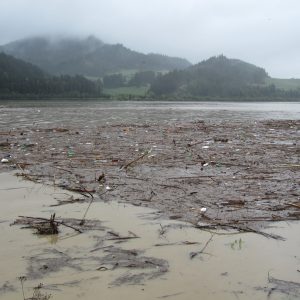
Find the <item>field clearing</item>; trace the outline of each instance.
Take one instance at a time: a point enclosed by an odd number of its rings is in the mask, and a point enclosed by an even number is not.
[[[143,96],[146,94],[149,88],[144,86],[142,87],[137,87],[132,86],[128,87],[124,87],[109,89],[104,89],[104,94],[107,94],[112,96],[123,95]]]
[[[295,78],[287,79],[271,78],[267,78],[265,83],[268,85],[274,84],[276,88],[282,89],[286,91],[291,90],[295,90],[300,89],[300,79],[293,79]]]

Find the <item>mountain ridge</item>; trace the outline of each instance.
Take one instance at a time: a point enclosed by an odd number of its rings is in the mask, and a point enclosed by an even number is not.
[[[157,68],[173,67],[174,59],[164,55],[150,54],[146,55],[129,49],[120,44],[109,45],[90,35],[87,39],[55,39],[35,38],[16,41],[0,48],[0,57],[2,61],[2,66],[0,60],[0,88],[2,84],[2,93],[29,93],[41,95],[52,93],[51,89],[60,95],[88,95],[98,97],[108,97],[118,95],[122,98],[127,95],[129,100],[133,96],[152,97],[156,99],[202,99],[206,98],[211,99],[255,99],[255,97],[263,99],[280,98],[300,98],[300,80],[283,80],[271,78],[265,69],[239,59],[225,57],[224,55],[214,56],[193,65],[183,68],[182,62],[186,65],[185,60],[180,60],[180,68],[166,72],[157,72]],[[3,49],[7,52],[14,52],[15,56],[4,57]],[[17,57],[19,56],[27,57],[27,62]],[[56,72],[58,65],[61,72]],[[44,64],[49,67],[40,68]],[[143,61],[146,57],[148,61]]]
[[[73,75],[77,74],[87,76],[101,77],[106,74],[113,73],[123,70],[133,70],[142,71],[146,70],[159,71],[170,71],[176,69],[183,69],[192,65],[190,62],[183,58],[171,57],[164,55],[151,53],[145,54],[127,48],[121,44],[107,44],[93,36],[81,39],[79,38],[62,38],[52,39],[44,37],[36,37],[19,40],[0,46],[0,51],[13,56],[17,58],[31,63],[39,67],[43,70],[54,75],[60,75],[64,74]]]
[[[167,96],[169,97],[196,98],[211,97],[234,98],[277,97],[285,97],[298,98],[300,94],[300,87],[296,90],[283,90],[277,87],[272,83],[271,78],[264,69],[238,59],[234,59],[228,58],[222,55],[212,57],[197,64],[180,71],[173,71],[157,77],[150,87],[150,91],[157,97]]]

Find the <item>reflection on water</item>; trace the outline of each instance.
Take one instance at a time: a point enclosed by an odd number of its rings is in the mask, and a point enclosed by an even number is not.
[[[112,124],[127,122],[137,123],[141,122],[145,123],[177,121],[196,120],[224,120],[245,119],[250,120],[273,119],[300,119],[300,102],[208,102],[132,102],[110,101],[61,101],[44,102],[40,101],[0,101],[0,127],[15,126],[42,125],[49,126],[54,123],[62,125],[79,125],[84,123],[88,126],[100,126],[107,123]]]

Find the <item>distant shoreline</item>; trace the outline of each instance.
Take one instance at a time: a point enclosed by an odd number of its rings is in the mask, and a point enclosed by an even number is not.
[[[74,101],[78,102],[93,101],[105,102],[116,101],[134,101],[141,102],[139,101],[156,102],[218,102],[300,102],[300,98],[257,98],[259,97],[251,98],[220,98],[216,97],[190,98],[170,97],[172,96],[164,97],[155,97],[151,98],[145,97],[140,97],[128,95],[121,95],[108,98],[109,97],[56,97],[45,97],[33,95],[23,96],[6,96],[2,97],[0,94],[0,101],[56,101],[54,102],[63,101]]]

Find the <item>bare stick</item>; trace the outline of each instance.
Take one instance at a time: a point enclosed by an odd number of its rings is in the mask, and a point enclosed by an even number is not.
[[[295,207],[300,209],[300,205],[293,203],[288,203],[288,205]]]
[[[282,237],[278,235],[266,233],[246,226],[241,226],[229,224],[222,224],[218,223],[216,224],[206,225],[202,226],[196,225],[195,228],[202,229],[217,228],[215,227],[226,228],[231,228],[237,230],[241,232],[250,232],[255,233],[261,235],[265,237],[283,241],[286,240]]]
[[[203,253],[204,251],[208,246],[211,241],[212,241],[214,234],[211,234],[211,236],[207,241],[203,248],[198,252],[191,252],[190,254],[190,258],[192,259],[198,255]]]
[[[140,156],[132,161],[129,162],[125,165],[120,168],[121,169],[126,169],[131,165],[140,160],[150,153],[150,150],[145,151],[141,156]]]
[[[80,225],[83,225],[85,221],[86,216],[88,212],[88,211],[90,208],[94,200],[94,196],[90,193],[88,194],[91,196],[91,200],[86,210],[80,223]],[[100,196],[101,196],[107,193],[108,191],[108,190],[99,195]]]
[[[26,300],[24,291],[24,287],[23,282],[27,279],[26,276],[22,276],[18,278],[20,280],[22,288],[23,299]]]
[[[45,218],[35,217],[19,216],[19,218],[29,219],[34,220],[39,220],[42,221],[38,224],[40,224],[46,223],[52,220],[50,218],[50,220]],[[82,231],[81,230],[77,228],[67,224],[63,221],[58,221],[53,219],[52,221],[57,224],[62,225],[66,227],[72,228],[74,230],[80,233],[82,233]],[[32,225],[31,228],[35,226],[33,225]]]
[[[62,221],[60,222],[56,221],[56,223],[72,229],[80,233],[82,233],[82,231],[81,230],[77,228],[67,224]]]

